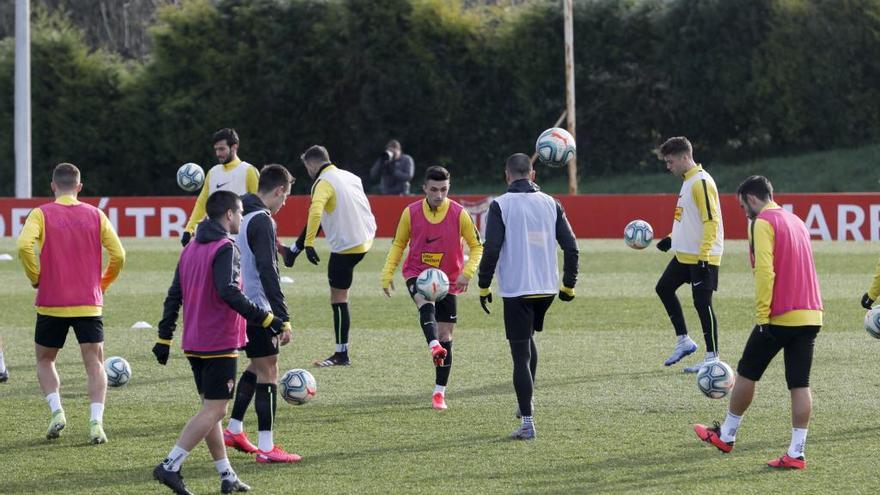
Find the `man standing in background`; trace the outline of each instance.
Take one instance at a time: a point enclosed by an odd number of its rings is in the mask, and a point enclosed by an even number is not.
[[[370,179],[380,178],[380,193],[390,195],[408,195],[410,191],[410,182],[414,176],[414,161],[410,155],[402,153],[402,147],[399,141],[392,139],[386,145],[385,149],[370,170]]]

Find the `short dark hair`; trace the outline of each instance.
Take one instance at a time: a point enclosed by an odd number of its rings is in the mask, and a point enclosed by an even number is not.
[[[515,153],[508,158],[506,162],[506,169],[510,175],[520,177],[525,177],[533,170],[531,161],[528,155],[521,153]]]
[[[675,155],[685,153],[692,155],[693,149],[691,142],[685,136],[671,137],[659,146],[659,154],[662,156]]]
[[[772,199],[773,189],[771,182],[766,177],[758,175],[754,175],[745,179],[737,188],[737,197],[744,199],[746,195],[752,195],[761,200],[762,201],[768,201]]]
[[[394,139],[391,139],[386,145],[386,149],[389,148],[397,149],[398,150],[402,150],[402,148],[401,144],[398,140]]]
[[[205,206],[208,217],[213,220],[217,220],[223,217],[228,210],[236,211],[239,209],[240,199],[238,195],[230,191],[224,191],[216,191],[209,196]]]
[[[267,164],[260,170],[258,191],[264,193],[268,193],[280,186],[287,185],[292,185],[295,181],[295,179],[285,166],[278,164]]]
[[[239,137],[236,131],[232,128],[223,128],[214,133],[212,139],[212,145],[220,141],[225,141],[228,146],[237,145],[239,144]]]
[[[66,163],[59,163],[53,171],[52,180],[56,185],[66,190],[72,189],[81,183],[81,174],[79,169],[74,164],[64,162]]]
[[[450,175],[449,171],[445,168],[441,166],[430,166],[425,172],[424,181],[426,184],[428,180],[439,181],[446,181],[450,179]]]
[[[306,150],[301,156],[301,161],[322,161],[329,164],[330,160],[329,154],[326,148],[320,145],[313,145]]]

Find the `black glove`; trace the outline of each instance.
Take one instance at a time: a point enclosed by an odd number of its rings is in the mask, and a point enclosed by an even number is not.
[[[874,305],[874,300],[870,298],[869,294],[865,293],[862,297],[861,299],[861,303],[862,307],[869,310],[872,309],[873,303]]]
[[[187,247],[185,246],[190,242],[192,234],[188,231],[184,231],[181,235],[180,237],[180,241],[183,247]]]
[[[169,357],[170,345],[158,342],[152,347],[152,352],[155,356],[157,360],[160,365],[166,365]]]
[[[482,309],[487,313],[485,314],[492,314],[487,305],[492,302],[492,295],[488,288],[484,289],[480,289],[480,294],[479,298]]]
[[[665,252],[669,251],[669,249],[671,249],[672,244],[671,237],[668,236],[657,242],[656,246],[660,251]]]
[[[273,335],[278,335],[282,333],[285,329],[285,325],[283,321],[279,318],[275,316],[270,324],[268,328]]]
[[[709,284],[708,283],[710,271],[710,264],[706,261],[698,261],[691,280],[692,286],[694,288],[700,287],[701,288],[708,288]]]
[[[307,246],[309,247],[305,247],[305,250],[308,261],[314,265],[318,265],[320,261],[316,251],[312,246]]]
[[[286,267],[293,267],[296,259],[299,254],[302,251],[294,246],[293,248],[285,246],[283,246],[283,262]]]
[[[562,286],[559,291],[558,296],[561,301],[566,302],[572,301],[575,297],[575,293],[573,288],[567,288],[569,287]]]

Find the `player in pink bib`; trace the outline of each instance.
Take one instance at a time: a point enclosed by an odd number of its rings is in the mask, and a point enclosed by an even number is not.
[[[402,270],[410,294],[419,311],[421,326],[435,365],[435,388],[432,400],[433,407],[438,410],[446,410],[445,393],[452,362],[452,335],[457,318],[456,303],[456,294],[466,291],[480,261],[483,250],[479,235],[470,216],[459,203],[448,199],[450,176],[445,167],[433,166],[427,169],[423,186],[426,197],[409,205],[402,213],[391,247],[381,274],[381,287],[389,298],[394,289],[393,276],[408,244],[409,248]],[[422,271],[429,268],[441,269],[451,281],[448,295],[435,302],[429,301],[415,290],[415,280]],[[466,264],[462,240],[466,242],[470,251],[470,256]]]

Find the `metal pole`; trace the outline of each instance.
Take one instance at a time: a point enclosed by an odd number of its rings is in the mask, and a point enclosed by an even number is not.
[[[30,0],[16,0],[15,11],[15,35],[14,106],[15,180],[15,197],[20,198],[30,198],[32,194],[31,151],[31,99],[30,76]]]
[[[573,0],[563,0],[564,22],[565,61],[566,83],[566,99],[567,129],[573,137],[577,140],[576,131],[575,90],[573,40]],[[577,155],[568,163],[568,179],[569,185],[568,190],[569,194],[577,194],[578,190],[577,177]]]

